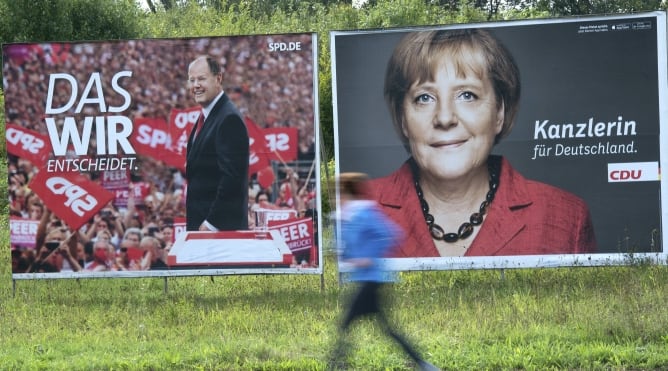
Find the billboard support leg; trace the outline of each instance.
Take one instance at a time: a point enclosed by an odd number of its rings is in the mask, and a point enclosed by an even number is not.
[[[505,269],[501,268],[500,271],[500,280],[503,280],[501,281],[505,280]]]
[[[167,276],[164,276],[163,279],[164,279],[163,292],[165,294],[167,294],[168,290],[168,283]]]
[[[12,279],[12,288],[13,298],[15,298],[16,286],[16,280]]]
[[[321,294],[324,291],[325,287],[324,276],[324,272],[320,274],[320,288]]]

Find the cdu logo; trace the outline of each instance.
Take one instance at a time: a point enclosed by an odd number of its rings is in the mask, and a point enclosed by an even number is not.
[[[608,182],[626,182],[649,181],[656,181],[660,180],[658,162],[637,162],[635,163],[612,163],[608,164]]]

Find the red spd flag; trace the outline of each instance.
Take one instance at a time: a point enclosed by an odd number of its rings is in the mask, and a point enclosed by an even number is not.
[[[263,129],[267,148],[269,153],[268,155],[269,159],[284,162],[294,161],[297,159],[298,141],[298,128],[268,128]]]
[[[181,153],[176,153],[170,150],[171,149],[166,149],[163,156],[160,160],[164,162],[168,166],[175,168],[185,173],[186,167],[186,154],[185,150]],[[184,132],[183,139],[187,145],[188,138]]]
[[[269,166],[268,150],[262,129],[259,128],[252,119],[246,117],[245,120],[249,137],[249,177],[257,173],[261,170]]]
[[[86,177],[78,173],[48,173],[43,170],[38,172],[36,176],[31,179],[29,186],[43,201],[45,205],[49,209],[75,230],[79,228],[89,220],[102,208],[112,200],[114,195]]]
[[[17,125],[6,123],[6,134],[7,152],[30,161],[34,165],[40,166],[44,164],[50,153],[50,149],[48,137],[35,131],[29,130]]]
[[[143,155],[162,161],[169,144],[168,126],[166,120],[155,118],[136,118],[134,121],[134,129],[130,141],[137,153]]]
[[[277,230],[283,238],[292,252],[294,252],[311,249],[314,244],[313,226],[313,222],[312,218],[302,218],[300,219],[291,219],[283,221],[270,221],[268,224],[270,230]]]
[[[35,247],[38,226],[40,221],[38,220],[31,220],[14,217],[10,217],[10,243],[14,246],[19,246],[32,248]]]
[[[182,155],[185,162],[185,157],[188,138],[196,123],[200,114],[202,114],[202,109],[198,106],[188,108],[186,109],[172,109],[170,114],[168,134],[170,139],[168,149],[178,155]]]
[[[185,168],[187,149],[187,145],[189,136],[195,125],[201,112],[201,107],[192,107],[184,110],[172,109],[170,115],[169,127],[168,131],[169,135],[168,144],[165,155],[162,159],[166,164],[185,172]]]

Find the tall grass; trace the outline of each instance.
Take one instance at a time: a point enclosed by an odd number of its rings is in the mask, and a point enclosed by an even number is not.
[[[324,290],[320,286],[320,276],[295,275],[259,276],[169,277],[167,293],[162,278],[58,280],[19,280],[13,292],[8,251],[2,252],[0,306],[0,369],[30,370],[113,369],[130,370],[195,369],[212,370],[323,370],[342,307],[343,292],[331,257],[325,261]],[[390,316],[430,361],[447,370],[498,370],[515,369],[538,370],[584,369],[589,370],[668,369],[668,267],[638,264],[630,266],[506,270],[503,275],[498,270],[419,272],[401,273],[401,281],[392,287],[393,304]],[[370,322],[361,322],[352,333],[356,347],[349,363],[354,370],[403,370],[412,368],[407,358]],[[7,242],[7,222],[2,220],[0,240]]]

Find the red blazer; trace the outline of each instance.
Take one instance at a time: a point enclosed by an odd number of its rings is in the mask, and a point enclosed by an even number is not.
[[[498,190],[481,226],[475,228],[481,228],[475,239],[464,255],[469,256],[524,255],[592,253],[596,251],[596,242],[592,223],[588,208],[583,200],[572,194],[552,186],[525,178],[512,168],[505,158],[501,161],[501,172]],[[369,187],[373,198],[382,206],[383,210],[406,231],[406,240],[395,252],[394,257],[437,257],[439,254],[427,227],[413,183],[410,167],[408,163],[404,163],[398,170],[386,177],[372,180]]]

